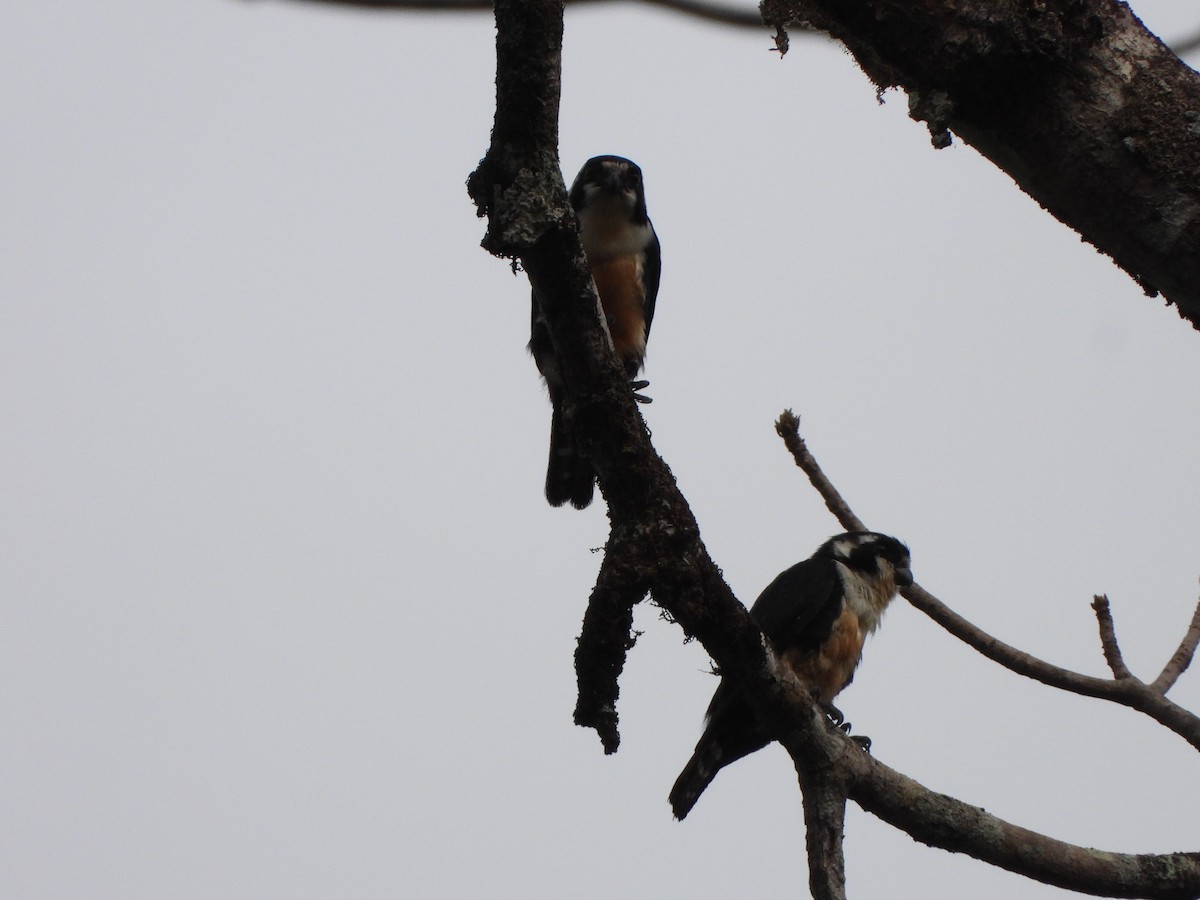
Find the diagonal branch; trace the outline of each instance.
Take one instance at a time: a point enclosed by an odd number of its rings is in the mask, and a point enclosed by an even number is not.
[[[1191,120],[1200,103],[1200,76],[1148,31],[1122,0],[1042,0],[1035,4],[964,0],[948,3],[903,3],[896,0],[762,0],[763,17],[777,32],[781,51],[789,21],[801,18],[842,42],[880,93],[895,86],[908,93],[910,116],[926,123],[936,147],[949,145],[952,132],[998,166],[1046,210],[1114,260],[1149,295],[1163,294],[1194,327],[1200,329],[1200,182],[1194,161],[1200,157],[1200,137]]]
[[[1014,672],[1055,688],[1124,705],[1142,712],[1179,735],[1200,751],[1200,718],[1167,699],[1160,690],[1133,677],[1113,680],[1084,675],[1049,663],[1005,643],[985,632],[955,612],[915,582],[901,591],[902,596],[952,634],[988,658]],[[794,458],[842,525],[849,530],[861,528],[861,522],[823,473],[812,454],[805,447],[804,454],[793,453]],[[804,446],[797,432],[799,421],[789,410],[776,422],[776,429],[790,447],[796,442]],[[1176,655],[1189,660],[1196,645],[1188,643],[1193,634],[1191,629]],[[1200,627],[1194,616],[1193,627]]]
[[[979,808],[932,790],[862,753],[845,755],[850,781],[850,796],[859,806],[927,845],[970,856],[1040,882],[1103,897],[1136,898],[1194,898],[1200,895],[1200,853],[1124,854],[1079,847],[1012,824]]]
[[[1149,687],[1161,694],[1165,694],[1174,684],[1179,677],[1189,666],[1200,642],[1200,603],[1198,603],[1187,631],[1179,646],[1161,673]]]
[[[855,515],[839,492],[826,477],[809,451],[805,442],[799,433],[799,418],[789,409],[783,412],[776,423],[776,431],[784,441],[786,447],[791,453],[797,464],[808,476],[813,486],[824,500],[828,509],[847,531],[863,531],[867,530],[863,522]]]

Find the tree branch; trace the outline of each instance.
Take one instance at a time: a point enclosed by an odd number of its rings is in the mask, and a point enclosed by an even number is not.
[[[677,12],[687,16],[719,24],[741,28],[763,30],[765,26],[757,7],[752,7],[699,0],[564,0],[567,6],[577,6],[619,2],[636,2]],[[449,13],[469,13],[490,12],[494,6],[491,0],[302,0],[306,2],[362,9]]]
[[[646,582],[637,571],[639,567],[628,562],[638,557],[636,546],[621,546],[617,534],[612,534],[609,540],[593,592],[589,600],[575,654],[578,694],[574,720],[578,726],[595,728],[607,755],[616,752],[619,746],[617,703],[619,695],[619,677],[624,667],[627,652],[635,644],[632,636],[633,608],[646,595]]]
[[[783,674],[772,705],[764,711],[779,730],[781,742],[795,761],[805,787],[806,825],[810,826],[808,793],[811,780],[826,778],[827,790],[839,790],[868,812],[931,847],[957,852],[1046,884],[1100,896],[1120,898],[1200,898],[1200,853],[1125,854],[1080,847],[1015,825],[970,804],[932,790],[872,757],[815,710],[804,686],[789,674]],[[815,890],[833,881],[810,867],[810,886]],[[817,841],[827,840],[828,833],[815,836]]]
[[[1095,595],[1091,606],[1096,614],[1103,653],[1106,661],[1115,678],[1119,680],[1133,678],[1132,674],[1124,662],[1116,637],[1109,601],[1106,595]]]
[[[1200,106],[1200,76],[1152,35],[1121,0],[1046,0],[1036,3],[997,3],[987,0],[913,4],[902,0],[763,0],[763,16],[782,39],[789,20],[802,19],[843,42],[880,92],[896,86],[907,91],[911,116],[926,122],[937,147],[949,144],[951,131],[999,166],[1048,211],[1110,257],[1151,295],[1161,292],[1193,326],[1200,328],[1200,175],[1194,161],[1200,157],[1200,132],[1194,119]]]
[[[1200,642],[1200,603],[1198,603],[1187,631],[1179,646],[1160,674],[1150,686],[1154,691],[1165,695],[1190,664]]]
[[[1200,896],[1200,853],[1120,854],[1071,845],[1005,821],[980,809],[948,796],[932,792],[914,780],[886,766],[866,754],[846,755],[845,760],[850,773],[850,797],[861,807],[927,845],[970,856],[1040,882],[1098,896],[1122,898],[1195,898]]]
[[[830,771],[820,772],[806,762],[810,754],[798,753],[794,758],[801,788],[805,824],[810,892],[813,900],[846,900],[843,842],[847,786]]]
[[[797,464],[808,476],[811,483],[825,502],[827,507],[846,531],[867,531],[865,524],[853,512],[837,490],[826,477],[817,464],[799,433],[799,418],[788,408],[781,415],[775,425],[777,434],[781,437]]]

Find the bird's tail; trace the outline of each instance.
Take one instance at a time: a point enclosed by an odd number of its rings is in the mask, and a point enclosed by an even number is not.
[[[679,820],[683,820],[694,806],[703,792],[713,780],[723,765],[720,748],[714,743],[701,743],[678,777],[670,793],[669,798],[675,817]]]
[[[553,506],[558,507],[569,501],[577,509],[586,508],[592,501],[594,488],[595,472],[589,461],[579,452],[570,429],[567,415],[560,404],[554,404],[551,426],[550,448],[545,487],[546,500]]]

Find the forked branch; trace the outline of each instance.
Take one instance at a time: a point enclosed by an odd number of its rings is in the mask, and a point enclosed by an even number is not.
[[[1189,666],[1200,643],[1200,602],[1198,602],[1188,629],[1179,646],[1160,674],[1151,685],[1151,688],[1164,695],[1174,684],[1179,677]]]

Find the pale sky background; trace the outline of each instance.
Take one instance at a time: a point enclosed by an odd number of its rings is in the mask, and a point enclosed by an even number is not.
[[[575,639],[607,529],[601,502],[583,513],[548,508],[541,497],[550,409],[528,354],[528,283],[486,253],[463,183],[488,145],[494,80],[491,17],[363,13],[269,0],[7,0],[0,11],[0,423],[0,896],[7,898],[704,898],[805,896],[801,803],[786,753],[774,746],[723,771],[684,824],[673,822],[665,795],[696,741],[714,683],[705,653],[645,604],[621,692],[622,750],[605,758],[593,733],[573,726]],[[774,417],[792,406],[814,453],[865,521],[910,543],[917,580],[986,630],[1060,665],[1105,675],[1089,600],[1107,591],[1132,670],[1152,679],[1182,636],[1197,598],[1200,569],[1200,335],[961,144],[938,153],[895,92],[884,102],[838,46],[801,39],[781,62],[768,39],[633,5],[568,12],[561,152],[568,180],[589,155],[618,152],[640,162],[664,252],[663,280],[647,366],[656,403],[642,410],[731,585],[744,602],[838,528],[772,431]],[[1068,841],[1131,853],[1200,849],[1199,760],[1185,742],[1135,712],[1037,686],[984,660],[901,601],[891,611],[840,705],[880,759],[934,788]],[[850,806],[846,843],[850,895],[859,898],[1051,898],[1065,893],[920,844]],[[1161,0],[1134,5],[1165,38],[1191,32],[1196,6]],[[1200,711],[1200,672],[1191,671],[1171,697]]]

